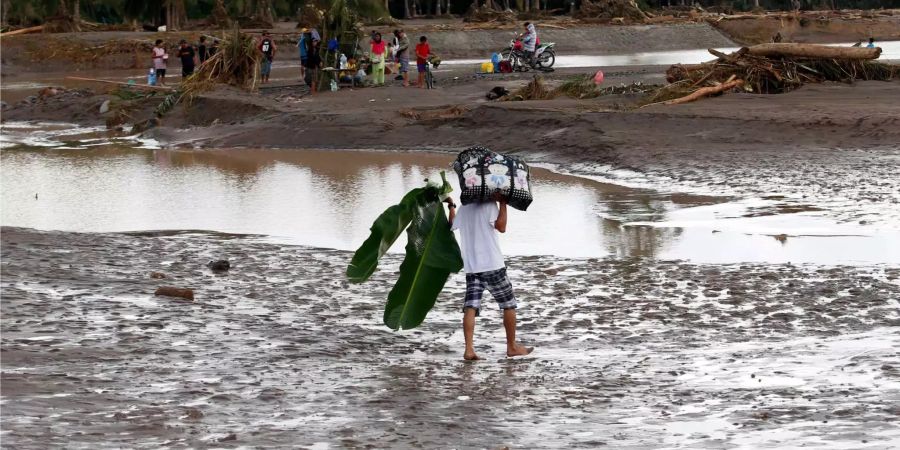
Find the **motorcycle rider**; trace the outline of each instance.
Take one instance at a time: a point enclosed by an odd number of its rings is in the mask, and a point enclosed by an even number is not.
[[[534,67],[534,57],[537,44],[537,35],[535,26],[529,22],[525,22],[525,32],[522,36],[523,49],[526,62],[529,66]]]

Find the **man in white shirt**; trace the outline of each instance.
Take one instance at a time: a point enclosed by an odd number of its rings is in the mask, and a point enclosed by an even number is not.
[[[449,217],[452,230],[460,230],[462,241],[462,254],[466,276],[466,291],[463,309],[464,316],[463,323],[465,342],[464,360],[479,360],[474,350],[473,338],[474,334],[475,318],[479,315],[483,293],[487,289],[503,311],[503,320],[507,341],[507,356],[511,357],[530,354],[533,349],[516,342],[516,312],[517,304],[499,245],[498,232],[502,233],[506,231],[507,219],[507,205],[505,201],[467,204],[456,210],[456,205],[448,197]]]

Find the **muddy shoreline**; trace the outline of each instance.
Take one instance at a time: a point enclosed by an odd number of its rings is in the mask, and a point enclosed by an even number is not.
[[[71,448],[188,446],[232,448],[245,445],[279,448],[328,444],[353,447],[434,446],[535,448],[544,446],[642,448],[672,446],[798,445],[815,442],[830,448],[887,448],[898,436],[900,378],[898,353],[900,273],[896,267],[828,267],[780,265],[698,265],[641,259],[508,258],[523,303],[521,337],[539,348],[533,359],[507,360],[501,356],[502,335],[495,310],[487,310],[479,323],[478,349],[488,360],[474,365],[459,360],[458,299],[464,286],[460,276],[453,277],[422,329],[397,334],[380,325],[382,304],[399,258],[389,255],[384,270],[366,285],[347,285],[342,276],[349,252],[267,244],[254,237],[199,233],[86,234],[2,228],[4,443],[22,449],[64,445]],[[161,283],[196,288],[195,303],[151,295]],[[233,270],[220,276],[207,271],[204,262],[221,256],[232,261]],[[164,281],[148,278],[152,270],[166,273]]]

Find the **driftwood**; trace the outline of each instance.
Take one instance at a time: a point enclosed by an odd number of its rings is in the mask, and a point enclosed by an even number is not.
[[[736,79],[738,80],[733,80],[720,84],[717,86],[713,86],[701,88],[686,96],[664,102],[662,104],[669,105],[680,104],[692,102],[704,97],[725,92],[732,89],[741,87],[744,83],[744,80]]]
[[[804,44],[775,43],[758,45],[727,54],[713,49],[708,50],[717,59],[702,64],[684,65],[676,64],[666,69],[666,78],[669,84],[658,90],[646,100],[646,104],[676,104],[691,101],[718,92],[725,92],[739,87],[748,92],[763,94],[777,94],[791,91],[809,83],[831,82],[852,82],[856,80],[891,80],[900,75],[900,66],[874,61],[880,54],[881,48],[872,49]]]
[[[765,94],[788,92],[805,84],[828,81],[849,82],[856,80],[892,80],[900,71],[900,67],[875,61],[867,58],[877,56],[880,49],[866,49],[805,44],[765,44],[742,49],[730,55],[712,49],[708,50],[717,60],[701,64],[687,65],[673,65],[666,70],[666,78],[672,88],[667,96],[676,94],[687,95],[684,89],[715,85],[724,82],[733,76],[743,80],[747,91]],[[757,53],[770,53],[775,50],[779,53],[774,56],[761,56]],[[807,55],[825,55],[816,57],[810,56],[785,56],[786,54]],[[660,102],[663,98],[656,98],[653,102]]]
[[[873,48],[843,47],[808,44],[784,43],[770,43],[752,46],[746,49],[747,53],[754,56],[773,57],[813,58],[836,59],[871,60],[878,58],[882,51],[880,47]]]
[[[42,32],[45,26],[41,25],[39,26],[35,26],[7,32],[0,34],[0,36],[4,37],[18,35],[33,33]]]
[[[186,289],[178,288],[170,286],[160,286],[154,293],[154,295],[159,296],[163,296],[183,298],[192,301],[194,300],[194,294],[192,289]]]
[[[174,91],[175,89],[170,87],[162,86],[154,86],[139,84],[131,84],[124,82],[90,78],[67,76],[66,79],[103,83],[111,84],[130,87],[136,88],[156,90],[167,91]]]

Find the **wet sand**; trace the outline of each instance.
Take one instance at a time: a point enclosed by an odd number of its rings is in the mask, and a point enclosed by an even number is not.
[[[251,236],[186,233],[151,235],[54,233],[2,228],[3,442],[11,448],[218,447],[261,446],[271,448],[312,447],[541,448],[546,446],[577,448],[748,447],[889,448],[900,439],[900,352],[900,268],[879,266],[701,265],[642,259],[509,258],[510,273],[520,297],[521,340],[538,346],[533,358],[505,359],[498,311],[487,307],[478,322],[477,349],[485,361],[462,362],[458,307],[465,282],[455,275],[422,328],[396,334],[380,324],[383,304],[400,259],[392,255],[369,284],[351,285],[342,278],[349,252],[269,244]],[[159,284],[196,288],[195,303],[150,295]],[[204,268],[208,259],[229,258],[233,269],[219,276]],[[150,279],[151,271],[165,272],[166,280]]]

